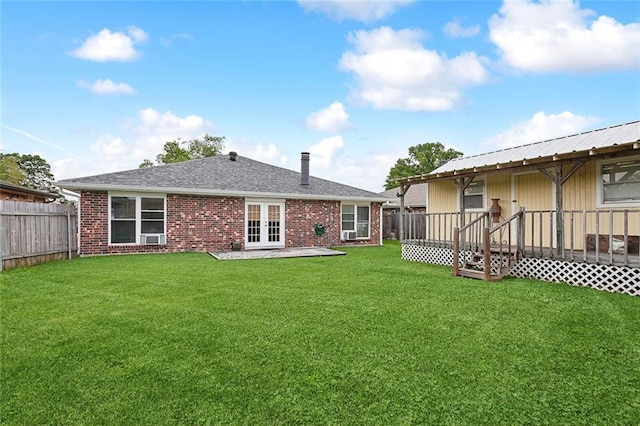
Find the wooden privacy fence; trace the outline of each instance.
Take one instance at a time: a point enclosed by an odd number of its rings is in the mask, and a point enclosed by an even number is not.
[[[76,207],[72,205],[48,203],[49,204],[0,200],[0,253],[1,257],[0,270],[33,265],[50,261],[75,257],[78,252],[78,238],[77,234],[78,218]]]

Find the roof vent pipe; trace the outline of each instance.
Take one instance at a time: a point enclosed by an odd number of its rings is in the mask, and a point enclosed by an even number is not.
[[[310,153],[308,152],[302,152],[301,155],[301,185],[309,185],[309,173]]]
[[[230,161],[236,161],[237,157],[237,152],[233,151],[229,152],[229,157]]]

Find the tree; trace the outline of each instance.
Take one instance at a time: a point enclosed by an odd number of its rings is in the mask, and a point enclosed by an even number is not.
[[[165,142],[163,148],[163,152],[156,156],[156,162],[158,165],[167,164],[215,156],[220,154],[223,150],[225,137],[213,136],[206,134],[200,139],[195,139],[188,141],[183,141],[179,138],[176,140]],[[146,159],[138,166],[141,168],[151,167],[155,165],[151,160]],[[185,149],[180,145],[186,145]]]
[[[385,189],[387,190],[398,186],[395,180],[400,178],[429,173],[449,161],[453,159],[461,157],[463,153],[451,148],[447,149],[439,142],[434,143],[426,143],[413,146],[409,148],[409,157],[398,159],[394,166],[390,170],[385,182]]]
[[[58,190],[52,183],[54,179],[49,163],[44,159],[38,155],[32,155],[27,154],[20,156],[19,164],[26,176],[22,184],[27,187],[36,189],[52,193],[58,194]]]
[[[223,150],[225,137],[213,136],[206,134],[201,140],[197,139],[192,140],[187,143],[189,154],[191,159],[197,159],[216,156],[220,154]]]
[[[48,162],[38,155],[12,153],[10,154],[0,154],[0,177],[4,180],[30,188],[48,192],[54,194],[59,194],[58,190],[53,184],[54,177],[51,172],[51,168]],[[14,169],[17,164],[18,170]]]
[[[170,141],[165,143],[163,148],[163,152],[155,157],[158,164],[167,164],[185,161],[190,160],[189,152],[180,146],[180,141],[179,140],[175,141]]]
[[[7,182],[21,185],[26,176],[20,167],[18,161],[18,157],[14,155],[8,155],[0,153],[0,180]]]

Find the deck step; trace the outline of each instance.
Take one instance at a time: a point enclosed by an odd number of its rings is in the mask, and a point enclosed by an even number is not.
[[[485,277],[484,272],[485,271],[464,268],[460,268],[458,272],[460,276],[477,279],[484,280]],[[497,281],[503,278],[499,275],[491,274],[489,280],[492,281]]]
[[[489,251],[491,255],[497,255],[501,254],[505,256],[511,256],[513,257],[517,255],[517,250],[512,248],[505,247],[501,249],[502,248],[496,247],[492,247]],[[484,250],[480,249],[476,254],[481,256],[484,254]]]

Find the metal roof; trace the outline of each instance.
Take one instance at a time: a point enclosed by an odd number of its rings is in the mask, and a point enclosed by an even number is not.
[[[637,144],[640,140],[640,121],[632,122],[576,134],[486,153],[458,158],[450,161],[428,174],[400,179],[399,182],[413,182],[428,181],[437,178],[454,176],[479,172],[498,171],[502,169],[567,160],[574,158],[593,156],[606,153],[617,147],[626,151],[639,149]]]
[[[254,197],[270,197],[327,200],[340,200],[387,201],[388,198],[369,191],[311,176],[308,185],[301,185],[301,173],[257,161],[237,155],[233,161],[230,155],[220,155],[207,158],[119,172],[62,180],[55,183],[62,188],[73,190],[157,192],[189,194]]]

